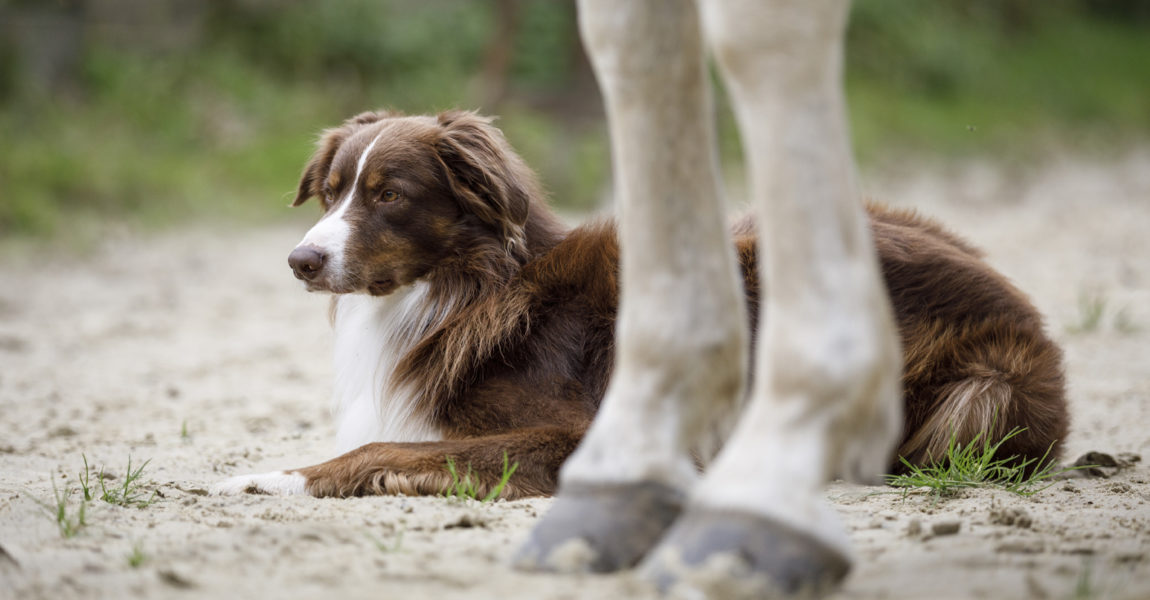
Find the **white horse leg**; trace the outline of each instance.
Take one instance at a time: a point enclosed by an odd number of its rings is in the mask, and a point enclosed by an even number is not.
[[[692,495],[686,511],[644,565],[664,586],[676,578],[677,567],[702,565],[715,555],[734,554],[785,592],[839,581],[849,569],[848,542],[839,522],[822,498],[823,486],[832,476],[871,480],[885,470],[902,425],[899,380],[901,357],[888,299],[854,179],[841,82],[843,36],[850,3],[844,0],[767,1],[761,0],[702,0],[704,27],[728,83],[743,136],[759,224],[761,277],[768,282],[750,406],[734,433]]]
[[[722,209],[707,72],[704,64],[699,13],[691,0],[579,0],[579,17],[582,36],[604,93],[611,136],[620,218],[622,284],[614,375],[599,413],[580,446],[561,471],[559,497],[516,560],[521,567],[548,568],[551,551],[575,539],[591,547],[585,561],[566,568],[611,570],[635,564],[679,514],[686,492],[698,477],[689,450],[717,418],[734,412],[744,388],[747,339],[746,312]]]

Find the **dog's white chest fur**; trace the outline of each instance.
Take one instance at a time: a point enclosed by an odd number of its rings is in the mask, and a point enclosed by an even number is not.
[[[440,440],[443,436],[430,420],[415,410],[420,399],[416,391],[407,385],[396,385],[392,375],[401,359],[442,314],[427,298],[427,286],[420,282],[383,297],[360,295],[344,295],[337,299],[334,323],[334,357],[335,377],[333,393],[334,411],[337,424],[336,451],[343,453],[372,442],[411,442]]]

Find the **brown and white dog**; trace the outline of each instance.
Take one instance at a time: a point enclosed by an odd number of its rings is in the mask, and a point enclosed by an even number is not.
[[[571,454],[595,415],[613,367],[613,332],[618,300],[618,244],[613,223],[604,220],[568,230],[551,214],[536,178],[488,119],[469,112],[451,111],[435,116],[403,116],[385,112],[363,113],[326,132],[303,174],[293,206],[317,196],[326,213],[289,255],[289,264],[310,291],[332,292],[336,379],[334,388],[340,456],[326,463],[290,471],[234,477],[215,486],[216,493],[303,493],[319,496],[442,493],[452,480],[445,462],[471,466],[483,494],[500,478],[505,456],[519,467],[501,495],[510,498],[553,493],[560,464]],[[1016,427],[1027,428],[1002,446],[1002,455],[1056,458],[1068,424],[1060,350],[1044,333],[1041,318],[1022,293],[982,261],[978,251],[927,219],[872,204],[867,209],[904,349],[905,426],[898,454],[917,464],[943,456],[950,438],[966,443],[981,432],[994,440]],[[733,226],[752,328],[757,325],[759,294],[754,229],[746,218]]]

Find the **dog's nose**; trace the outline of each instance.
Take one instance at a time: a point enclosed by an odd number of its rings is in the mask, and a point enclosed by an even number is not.
[[[288,261],[296,278],[301,280],[310,281],[316,278],[322,269],[325,258],[324,254],[317,248],[309,246],[301,246],[296,248],[289,254]]]

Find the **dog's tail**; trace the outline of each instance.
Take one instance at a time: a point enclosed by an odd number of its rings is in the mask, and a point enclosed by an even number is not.
[[[937,331],[925,339],[934,349],[931,373],[916,372],[909,363],[907,376],[925,376],[933,380],[931,385],[913,387],[930,391],[923,398],[907,398],[907,430],[898,454],[913,464],[919,465],[945,461],[950,445],[994,444],[1013,433],[998,449],[995,458],[1043,459],[1053,460],[1057,458],[1068,427],[1061,353],[1056,345],[1039,332],[1000,326],[989,329],[978,327],[960,331]]]

